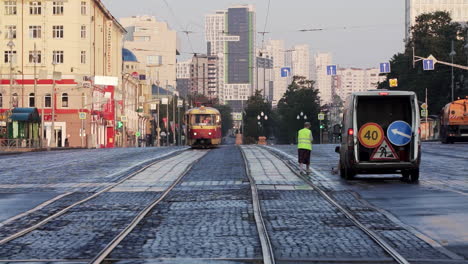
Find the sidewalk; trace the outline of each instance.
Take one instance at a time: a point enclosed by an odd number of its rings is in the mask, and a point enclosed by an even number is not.
[[[25,153],[36,152],[42,152],[47,151],[47,148],[13,148],[9,149],[0,149],[0,156],[5,155],[16,155]],[[52,148],[49,150],[54,151],[73,150],[87,149],[88,148],[74,147],[75,148],[67,147],[59,147],[55,148]]]

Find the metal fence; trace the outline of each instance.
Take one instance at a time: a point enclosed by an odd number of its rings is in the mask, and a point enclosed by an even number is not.
[[[11,149],[20,149],[39,148],[40,146],[40,140],[38,139],[0,139],[0,150]]]

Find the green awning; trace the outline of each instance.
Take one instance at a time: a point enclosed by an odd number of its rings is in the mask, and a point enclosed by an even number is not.
[[[27,122],[34,123],[39,123],[41,122],[39,113],[38,112],[37,108],[16,108],[12,110],[12,114],[9,118],[13,121]]]

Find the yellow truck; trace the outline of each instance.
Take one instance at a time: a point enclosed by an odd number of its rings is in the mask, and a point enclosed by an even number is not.
[[[468,97],[466,98],[457,100],[446,105],[442,110],[440,118],[440,136],[441,142],[445,144],[457,142],[468,142]]]

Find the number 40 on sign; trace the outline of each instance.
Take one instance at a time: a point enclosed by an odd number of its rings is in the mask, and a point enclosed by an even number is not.
[[[375,123],[365,123],[360,129],[358,133],[358,138],[360,142],[364,147],[371,148],[375,148],[379,146],[382,142],[384,139],[384,132],[381,126]]]

